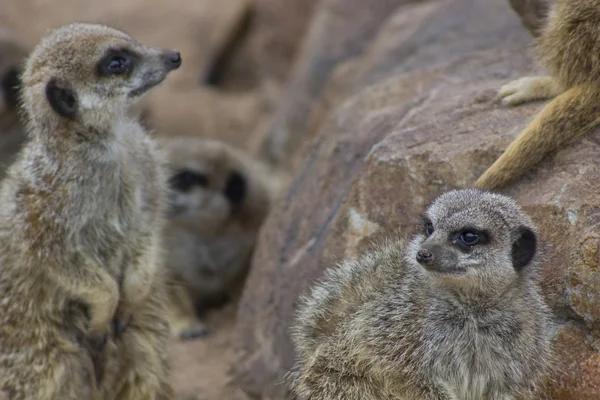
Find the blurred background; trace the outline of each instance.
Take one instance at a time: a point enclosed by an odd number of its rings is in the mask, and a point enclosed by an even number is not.
[[[510,109],[501,106],[496,97],[497,89],[510,80],[539,72],[529,50],[548,6],[545,0],[0,0],[0,77],[50,29],[74,21],[105,23],[123,30],[142,43],[181,51],[184,64],[141,104],[143,122],[161,136],[189,136],[218,139],[265,163],[272,171],[284,171],[292,180],[273,206],[259,235],[241,298],[208,317],[214,334],[198,341],[173,343],[175,383],[183,399],[214,400],[290,400],[285,378],[295,358],[289,334],[296,300],[329,265],[368,246],[374,240],[392,234],[405,237],[411,235],[423,206],[442,191],[470,185],[499,155],[542,106],[536,103]],[[600,156],[600,131],[593,140],[570,147],[506,190],[520,201],[538,224],[542,241],[547,242],[541,288],[561,325],[556,334],[562,369],[545,391],[544,398],[583,400],[600,398],[600,288],[597,271],[600,230],[596,221],[600,207],[598,170],[590,167]],[[12,148],[10,130],[17,118],[4,110],[0,100],[0,148]]]

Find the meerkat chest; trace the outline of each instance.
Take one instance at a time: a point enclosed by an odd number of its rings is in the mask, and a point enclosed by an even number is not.
[[[438,322],[430,328],[435,332],[427,346],[431,364],[434,372],[433,377],[435,384],[446,391],[450,399],[467,400],[495,399],[496,393],[505,393],[508,387],[517,381],[515,374],[515,362],[511,356],[514,344],[510,337],[497,330],[497,326],[488,322],[482,322],[467,316],[456,316],[456,318]],[[506,331],[506,326],[500,328]]]
[[[165,197],[160,163],[158,155],[150,139],[139,126],[135,125],[127,133],[121,136],[120,144],[122,148],[120,160],[119,198],[118,217],[121,224],[125,224],[131,228],[145,230],[152,229],[160,213],[161,205]]]

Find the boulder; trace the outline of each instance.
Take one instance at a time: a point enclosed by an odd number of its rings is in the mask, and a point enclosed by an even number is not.
[[[239,309],[234,342],[241,358],[235,369],[239,384],[249,395],[270,400],[290,398],[285,378],[295,359],[289,332],[298,295],[305,293],[329,266],[364,249],[371,242],[389,235],[408,237],[415,232],[420,213],[435,196],[448,189],[469,187],[544,106],[538,102],[514,108],[503,107],[497,97],[498,87],[511,80],[536,72],[528,50],[532,39],[508,3],[485,0],[441,0],[408,3],[397,1],[374,28],[348,44],[348,36],[319,24],[331,16],[326,8],[320,8],[309,30],[308,43],[295,69],[291,87],[280,110],[283,115],[303,114],[291,123],[275,122],[271,133],[275,139],[291,132],[313,139],[296,155],[295,178],[288,191],[276,204],[261,233]],[[558,366],[545,388],[542,398],[561,399],[600,399],[600,273],[598,269],[600,236],[600,191],[599,169],[600,129],[551,156],[502,192],[516,198],[538,225],[540,234],[541,288],[553,311],[557,329],[553,330]],[[307,134],[308,109],[324,103],[328,108],[316,119],[315,132]],[[346,18],[366,18],[361,13],[347,12],[330,21],[335,27],[352,25]],[[349,51],[347,46],[355,46],[352,56],[325,55],[333,51]],[[302,81],[311,87],[294,86]]]
[[[251,35],[251,40],[262,77],[272,80],[282,85],[287,79],[314,10],[320,2],[319,0],[254,0],[255,20]]]

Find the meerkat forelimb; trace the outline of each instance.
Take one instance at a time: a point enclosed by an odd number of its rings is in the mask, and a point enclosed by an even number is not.
[[[162,82],[169,72],[179,67],[181,60],[179,53],[144,46],[120,31],[101,25],[75,23],[55,30],[44,37],[29,56],[21,80],[22,100],[29,138],[14,164],[10,167],[0,189],[0,200],[4,206],[0,212],[0,295],[5,301],[0,302],[0,389],[19,400],[97,399],[98,393],[92,356],[83,344],[105,338],[111,326],[122,327],[145,308],[151,289],[159,285],[160,245],[167,190],[163,160],[153,141],[136,120],[129,117],[128,110],[139,97]],[[138,351],[147,353],[122,371],[124,376],[150,370],[166,351],[165,343],[149,346],[140,340]],[[146,397],[120,397],[127,400],[155,398],[160,385],[169,380],[167,376],[146,375],[125,383],[134,385]],[[122,340],[130,341],[139,336],[125,332]],[[159,317],[154,324],[167,324]]]
[[[557,0],[551,7],[547,23],[542,32],[537,48],[541,62],[548,68],[551,76],[526,77],[509,83],[502,87],[499,94],[505,104],[513,106],[531,101],[553,98],[513,142],[502,155],[475,183],[475,188],[492,189],[506,185],[533,167],[549,154],[564,147],[588,133],[600,123],[600,109],[597,105],[600,97],[600,63],[596,55],[600,50],[600,11],[597,0]]]
[[[600,123],[600,109],[598,105],[600,100],[600,85],[596,86],[580,85],[567,90],[547,105],[507,148],[504,152],[476,182],[475,187],[481,189],[492,189],[503,186],[533,167],[538,163],[548,154],[566,146],[589,132]]]
[[[410,243],[400,240],[388,240],[357,257],[346,260],[335,268],[327,271],[323,280],[313,287],[309,295],[302,298],[293,332],[297,360],[291,374],[292,388],[300,400],[324,400],[329,399],[370,400],[392,399],[413,400],[501,400],[514,399],[533,394],[548,369],[550,354],[549,311],[536,285],[537,267],[534,259],[537,246],[535,229],[531,220],[511,198],[470,189],[447,192],[434,200],[425,213],[423,233],[415,236]]]
[[[236,149],[220,141],[195,138],[177,137],[164,140],[163,146],[167,153],[171,172],[170,181],[170,209],[165,235],[167,254],[167,268],[171,282],[172,327],[174,335],[187,339],[207,335],[206,325],[198,319],[197,315],[233,297],[243,282],[250,260],[258,232],[274,198],[281,189],[278,183],[278,176],[271,174],[265,166]]]

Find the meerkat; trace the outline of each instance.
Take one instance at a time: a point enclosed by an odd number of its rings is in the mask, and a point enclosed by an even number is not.
[[[297,362],[292,373],[292,386],[299,399],[392,400],[508,400],[532,391],[548,369],[550,354],[549,311],[535,283],[536,269],[534,260],[537,239],[532,221],[511,198],[473,189],[447,192],[434,200],[425,213],[423,231],[407,243],[402,240],[388,240],[357,258],[346,260],[336,268],[328,271],[324,280],[313,288],[309,296],[302,298],[293,337],[297,352]]]
[[[222,303],[232,296],[244,280],[259,230],[274,199],[281,190],[285,181],[268,170],[265,166],[236,149],[220,141],[187,137],[176,137],[164,140],[161,144],[167,154],[170,172],[170,201],[167,224],[165,229],[166,265],[171,284],[172,326],[173,334],[183,339],[190,339],[208,334],[207,326],[197,318],[198,314]]]
[[[541,62],[548,68],[550,76],[525,77],[509,83],[500,89],[499,94],[505,104],[513,106],[527,102],[553,98],[495,162],[475,183],[475,188],[488,189],[500,187],[519,177],[539,162],[548,154],[569,144],[592,130],[600,121],[600,110],[597,105],[600,100],[600,61],[596,58],[600,48],[600,3],[596,0],[558,0],[551,5],[547,23],[542,30],[537,47]]]
[[[172,399],[166,351],[169,324],[163,317],[162,307],[153,297],[161,298],[161,234],[167,197],[167,185],[163,159],[154,142],[134,118],[128,117],[128,109],[135,100],[162,81],[182,63],[179,52],[156,49],[140,44],[121,31],[102,25],[76,23],[56,29],[43,38],[28,57],[21,79],[21,98],[29,138],[0,186],[0,333],[0,391],[13,400],[124,399]],[[120,368],[111,389],[119,396],[101,396],[102,381],[87,344],[108,341],[109,348],[120,348],[119,360],[106,359],[106,363]]]
[[[14,158],[20,149],[26,137],[23,127],[19,119],[18,112],[18,103],[20,80],[20,76],[24,60],[27,54],[26,47],[8,32],[0,28],[0,180],[4,177],[5,171],[14,160]]]

